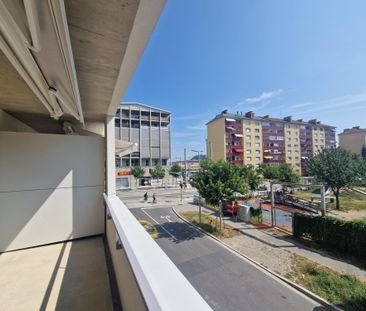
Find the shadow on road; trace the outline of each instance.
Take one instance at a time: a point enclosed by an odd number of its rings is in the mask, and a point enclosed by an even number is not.
[[[178,222],[165,222],[160,225],[155,225],[155,227],[160,235],[156,239],[163,238],[167,238],[177,244],[185,241],[194,240],[197,238],[201,238],[204,237],[204,234],[197,230],[191,227],[184,223]]]

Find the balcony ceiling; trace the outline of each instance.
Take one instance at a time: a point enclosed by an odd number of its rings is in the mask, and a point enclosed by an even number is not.
[[[0,73],[0,108],[37,130],[41,132],[62,132],[61,121],[67,120],[77,126],[93,121],[104,121],[107,115],[113,115],[125,90],[164,5],[165,0],[100,0],[96,1],[84,0],[56,0],[33,2],[33,16],[38,28],[39,49],[34,48],[34,38],[28,11],[21,0],[8,1],[0,0]]]

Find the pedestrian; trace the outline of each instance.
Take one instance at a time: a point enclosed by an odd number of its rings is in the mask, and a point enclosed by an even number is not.
[[[156,203],[156,196],[154,192],[153,195],[153,203]]]
[[[147,191],[144,195],[144,202],[147,202],[148,198],[148,194]]]
[[[182,189],[183,188],[183,184],[181,180],[180,182],[180,188]]]
[[[183,183],[184,189],[188,188],[187,187],[187,184],[185,180]]]

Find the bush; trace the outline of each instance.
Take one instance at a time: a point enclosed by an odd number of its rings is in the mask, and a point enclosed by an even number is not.
[[[340,252],[355,256],[362,259],[366,259],[366,223],[361,221],[345,221],[330,217],[317,217],[295,213],[293,220],[293,235],[298,238],[306,237],[311,239],[327,250]]]

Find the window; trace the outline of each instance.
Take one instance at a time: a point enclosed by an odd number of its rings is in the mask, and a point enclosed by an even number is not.
[[[246,123],[247,125],[251,125],[251,121],[249,120],[247,120]]]
[[[297,156],[296,155],[295,160],[299,160],[299,157]]]
[[[300,152],[297,150],[295,150],[295,154],[298,154]]]
[[[291,132],[290,131],[286,131],[287,135],[291,135]]]
[[[257,121],[255,124],[256,126],[260,126],[260,122]]]
[[[255,152],[256,154],[260,154],[260,150],[256,150]]]
[[[318,139],[314,139],[316,143],[318,143]]]
[[[247,151],[246,149],[246,154],[251,154],[251,150],[249,148]]]
[[[291,144],[287,144],[287,147],[291,148],[293,146]]]
[[[256,128],[255,131],[255,133],[259,133],[260,131],[260,129]]]
[[[260,147],[260,143],[256,142],[258,143],[255,143],[255,147]]]
[[[120,119],[115,119],[115,127],[120,127]]]
[[[250,157],[246,157],[246,161],[252,161],[252,158]]]
[[[319,140],[321,141],[319,142],[324,143],[324,140],[322,139]]]
[[[260,136],[255,136],[255,140],[260,140]]]
[[[251,147],[251,143],[249,142],[247,142],[246,145],[246,147]]]
[[[287,137],[287,141],[291,141],[291,137]]]
[[[122,161],[122,167],[129,167],[130,166],[130,162],[129,158],[123,158]]]
[[[297,148],[298,148],[298,144],[294,144],[294,147]]]
[[[251,132],[251,129],[250,128],[246,128],[246,132],[249,133]]]
[[[297,142],[298,142],[298,138],[294,138],[294,141]]]
[[[250,140],[251,139],[251,135],[246,135],[246,139]]]
[[[256,157],[256,161],[260,161],[260,157]]]
[[[121,158],[117,158],[115,159],[116,163],[116,167],[121,167]]]
[[[287,159],[291,161],[292,159],[292,157],[291,156],[286,157],[289,158]]]
[[[167,159],[162,159],[162,165],[165,166],[167,165]]]

